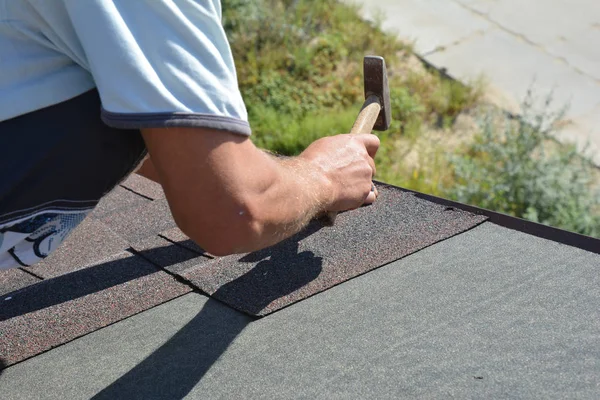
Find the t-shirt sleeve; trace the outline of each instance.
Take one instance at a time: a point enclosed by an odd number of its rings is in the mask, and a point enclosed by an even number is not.
[[[92,75],[102,99],[102,118],[105,123],[115,128],[198,127],[226,130],[245,135],[250,135],[246,109],[238,86],[234,62],[226,35],[222,26],[220,0],[64,0],[65,6],[84,52],[88,69]]]

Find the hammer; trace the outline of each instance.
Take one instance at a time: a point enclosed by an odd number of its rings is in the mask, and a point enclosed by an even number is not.
[[[365,56],[363,64],[364,72],[364,84],[365,100],[356,120],[350,132],[354,134],[363,133],[371,133],[371,130],[384,131],[389,128],[391,121],[391,115],[390,96],[385,61],[383,57],[375,56]],[[338,212],[329,212],[318,219],[326,226],[333,226]]]

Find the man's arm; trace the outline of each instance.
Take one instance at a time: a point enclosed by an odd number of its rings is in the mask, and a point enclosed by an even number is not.
[[[378,145],[376,137],[343,135],[317,141],[298,158],[279,160],[257,149],[247,137],[251,132],[244,103],[238,87],[234,62],[221,19],[220,0],[193,1],[63,0],[75,37],[69,51],[76,54],[76,63],[90,72],[102,99],[101,119],[112,128],[141,129],[159,180],[163,186],[176,221],[185,233],[210,252],[220,254],[255,250],[272,244],[296,232],[313,216],[323,210],[341,210],[360,206],[368,196],[374,168],[372,158]]]
[[[379,145],[379,139],[373,135],[340,135],[317,140],[298,157],[279,159],[256,148],[249,138],[228,132],[193,128],[157,128],[142,130],[157,178],[163,186],[175,220],[182,231],[206,250],[216,255],[254,251],[276,243],[296,233],[316,215],[324,211],[340,211],[355,208],[375,200],[375,194],[371,192],[371,181],[375,171],[373,159]]]

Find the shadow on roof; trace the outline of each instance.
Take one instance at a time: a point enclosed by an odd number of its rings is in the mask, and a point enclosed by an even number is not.
[[[242,330],[251,322],[251,318],[237,313],[236,319],[224,319],[221,304],[215,300],[210,299],[196,316],[161,347],[124,375],[92,398],[97,399],[137,398],[150,399],[183,399],[202,378],[214,363],[225,351]]]
[[[7,294],[13,296],[10,305],[0,308],[0,322],[14,317],[50,307],[126,283],[160,271],[161,269],[147,262],[144,258],[152,258],[156,254],[160,254],[166,250],[162,247],[149,250],[140,253],[141,257],[135,254],[127,253],[128,257],[108,261],[72,272],[67,274],[44,280],[17,291]],[[170,261],[174,264],[182,261],[181,257]],[[188,259],[200,256],[194,253]],[[166,247],[178,247],[174,243]]]
[[[53,306],[91,294],[155,273],[159,270],[141,259],[142,263],[137,263],[132,259],[137,257],[132,255],[128,257],[110,261],[46,280],[14,292],[10,305],[0,308],[0,321],[8,319]]]
[[[182,399],[187,395],[235,339],[254,318],[238,313],[223,313],[223,304],[210,298],[200,312],[168,341],[134,368],[96,395],[94,399],[134,398],[155,399]],[[261,260],[257,265],[245,274],[221,287],[212,295],[216,297],[225,294],[229,296],[250,291],[262,293],[256,309],[262,309],[276,299],[283,297],[317,278],[322,269],[322,259],[309,252],[298,253],[297,237],[295,241],[286,241],[285,252],[272,253],[268,250],[247,255],[254,260]],[[289,257],[302,258],[304,262],[291,266],[287,263],[287,269],[300,268],[304,270],[302,274],[281,274],[282,264]],[[272,258],[265,260],[261,259],[269,256]],[[260,285],[267,280],[268,284]]]
[[[318,278],[323,269],[323,258],[316,256],[313,251],[300,251],[300,242],[320,230],[322,226],[317,223],[313,223],[304,230],[274,246],[262,250],[247,254],[236,262],[241,263],[257,263],[249,271],[230,282],[223,285],[215,292],[211,296],[232,306],[231,299],[252,299],[252,301],[244,301],[244,308],[237,310],[256,316],[274,301],[282,298],[292,293]]]
[[[253,316],[264,316],[344,282],[477,226],[485,221],[486,217],[468,213],[454,207],[449,207],[422,200],[413,195],[396,188],[380,184],[378,201],[371,205],[338,215],[335,226],[324,228],[320,222],[314,220],[299,234],[270,248],[245,255],[235,255],[217,258],[205,264],[181,270],[178,274],[197,288],[237,310]],[[270,291],[297,280],[303,280],[309,283],[265,305],[262,297]],[[219,290],[223,286],[247,273],[247,283],[235,286],[238,292]],[[317,279],[308,280],[301,275],[308,273],[316,261],[322,266]],[[249,274],[250,269],[258,269],[255,273]]]

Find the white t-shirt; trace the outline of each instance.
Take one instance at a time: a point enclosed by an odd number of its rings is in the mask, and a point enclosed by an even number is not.
[[[246,110],[238,86],[232,54],[222,25],[220,0],[0,0],[0,121],[5,120],[64,101],[97,87],[102,101],[102,119],[108,125],[119,128],[134,128],[179,126],[221,129],[245,135],[250,134]]]
[[[0,182],[0,269],[34,264],[52,252],[85,217],[103,195],[135,165],[145,150],[138,128],[180,126],[218,129],[250,136],[247,114],[238,86],[232,54],[221,22],[221,0],[0,0],[0,170],[5,176]],[[103,162],[102,176],[97,176],[97,166]]]

